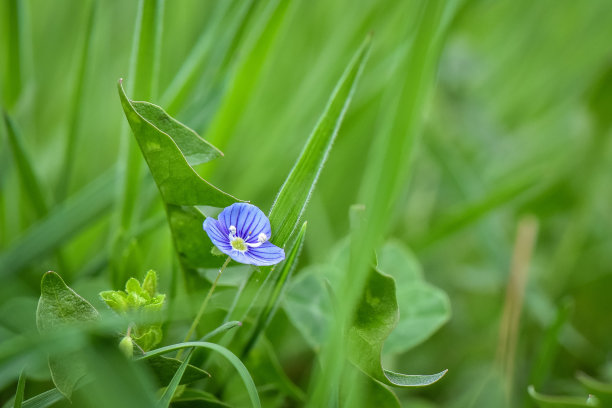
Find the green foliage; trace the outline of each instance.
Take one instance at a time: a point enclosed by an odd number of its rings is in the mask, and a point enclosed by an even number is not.
[[[383,346],[392,333],[399,331],[391,343],[390,352],[405,352],[435,332],[450,317],[450,308],[448,300],[440,290],[423,281],[419,265],[409,253],[396,242],[390,242],[382,248],[377,268],[371,270],[352,323],[347,329],[347,352],[350,360],[372,379],[388,385],[410,387],[428,385],[440,379],[447,370],[431,375],[407,375],[383,369],[381,362]],[[324,344],[329,334],[326,330],[333,314],[333,304],[342,301],[342,294],[336,290],[342,271],[348,260],[347,241],[338,245],[335,258],[328,264],[304,270],[291,284],[285,302],[285,309],[294,325],[300,330],[307,341],[316,349]],[[394,276],[382,272],[387,266]],[[326,294],[333,291],[335,302]]]
[[[610,199],[612,76],[609,47],[611,2],[604,0],[401,1],[308,0],[183,1],[180,5],[165,0],[57,2],[0,1],[0,298],[0,405],[30,407],[154,407],[162,403],[171,407],[230,406],[288,406],[413,407],[418,408],[610,406],[612,336],[609,322],[612,254]],[[272,241],[284,247],[288,260],[275,268],[228,265],[199,325],[204,341],[217,345],[242,361],[228,360],[213,349],[179,344],[224,257],[218,257],[202,229],[204,219],[239,197],[271,211]],[[406,379],[391,372],[425,372],[448,367],[448,375],[429,388],[389,386]],[[516,226],[526,214],[538,220],[540,234],[526,259]],[[157,344],[185,352],[144,358],[139,347]],[[346,209],[359,202],[364,216],[351,226]],[[125,282],[148,268],[163,272],[155,279]],[[61,280],[50,274],[39,294],[40,274],[49,270],[60,272]],[[112,86],[118,78],[126,78],[118,97]],[[40,295],[39,327],[34,319]],[[120,314],[102,312],[102,303]],[[348,233],[350,245],[338,244]]]
[[[56,330],[60,330],[66,326],[89,322],[99,318],[99,314],[92,305],[66,285],[60,276],[53,272],[47,272],[41,280],[41,294],[37,308],[36,319],[37,326],[41,334]],[[49,356],[49,366],[54,384],[60,392],[69,399],[76,385],[87,373],[87,366],[79,356],[67,355]]]
[[[146,102],[132,102],[127,98],[120,82],[118,87],[124,112],[160,192],[165,204],[169,224],[173,235],[175,247],[182,265],[185,270],[194,274],[197,268],[217,266],[222,262],[211,254],[212,243],[204,238],[201,226],[205,218],[198,206],[225,207],[238,200],[220,190],[199,176],[192,166],[207,162],[222,155],[220,151],[199,137],[196,133],[167,115],[161,108]]]
[[[164,305],[166,295],[157,293],[157,275],[155,271],[149,270],[141,284],[136,278],[129,278],[125,285],[125,291],[103,291],[99,295],[109,307],[119,315],[126,315],[136,323],[128,329],[128,335],[121,341],[120,346],[128,354],[131,343],[130,338],[143,350],[150,350],[162,341],[161,319],[161,311]]]
[[[369,53],[371,38],[367,37],[345,70],[330,98],[324,111],[304,147],[292,170],[280,190],[270,212],[270,222],[275,235],[271,238],[275,244],[283,246],[297,226],[303,213],[327,158],[356,88],[360,75],[364,68]]]
[[[253,407],[260,408],[261,406],[259,397],[254,383],[247,369],[238,357],[227,349],[217,344],[206,342],[186,342],[184,343],[180,343],[150,351],[139,359],[147,359],[173,351],[188,348],[199,348],[212,350],[218,353],[231,363],[238,373],[246,387],[250,401]]]

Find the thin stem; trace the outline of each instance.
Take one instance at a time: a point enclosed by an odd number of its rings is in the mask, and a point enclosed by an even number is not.
[[[183,341],[184,342],[188,342],[195,331],[205,311],[209,301],[216,287],[220,277],[222,273],[229,263],[232,257],[228,257],[222,266],[219,270],[217,275],[202,304],[192,324]],[[177,353],[177,358],[180,358],[181,353],[182,349]]]

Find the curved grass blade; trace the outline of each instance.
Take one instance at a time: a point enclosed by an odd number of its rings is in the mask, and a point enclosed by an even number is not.
[[[200,348],[212,350],[217,352],[227,359],[234,367],[237,371],[246,387],[250,399],[253,407],[258,408],[262,408],[256,387],[247,369],[239,358],[226,348],[216,344],[207,342],[185,342],[152,350],[141,357],[138,360],[146,359],[150,357],[165,354],[170,352],[187,348]]]
[[[313,131],[309,137],[304,148],[290,173],[281,188],[270,211],[269,217],[272,228],[275,234],[272,238],[273,243],[279,246],[284,246],[298,224],[328,156],[345,114],[347,110],[368,57],[372,37],[368,36],[358,50],[337,84],[323,113]]]
[[[537,404],[540,408],[571,408],[600,406],[599,405],[598,401],[591,398],[585,398],[570,396],[554,396],[544,395],[536,392],[534,387],[530,385],[528,388],[528,392],[531,397]]]
[[[256,31],[252,36],[253,40],[251,47],[231,81],[232,87],[228,91],[215,117],[206,134],[206,138],[216,145],[223,148],[227,140],[232,134],[238,121],[242,114],[251,95],[263,68],[265,62],[285,18],[286,12],[291,2],[290,0],[273,0],[268,3]]]
[[[239,327],[242,326],[242,322],[238,321],[231,321],[226,323],[225,323],[214,330],[208,333],[199,340],[200,341],[206,341],[210,339],[235,327]]]

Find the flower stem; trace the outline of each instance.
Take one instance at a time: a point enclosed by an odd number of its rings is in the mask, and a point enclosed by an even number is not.
[[[222,273],[229,263],[232,257],[228,257],[222,266],[219,270],[217,276],[207,294],[192,324],[183,341],[184,342],[188,342],[195,331],[205,311],[209,301],[216,287],[220,277]],[[177,355],[177,358],[180,358],[182,348]]]

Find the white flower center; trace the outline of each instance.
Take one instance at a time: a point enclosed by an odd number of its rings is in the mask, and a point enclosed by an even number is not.
[[[231,245],[233,249],[241,252],[245,252],[249,247],[255,248],[260,246],[268,240],[268,236],[264,233],[260,233],[258,236],[258,243],[252,243],[246,242],[243,238],[236,236],[237,228],[233,225],[229,227],[230,234],[229,232],[228,236]]]

